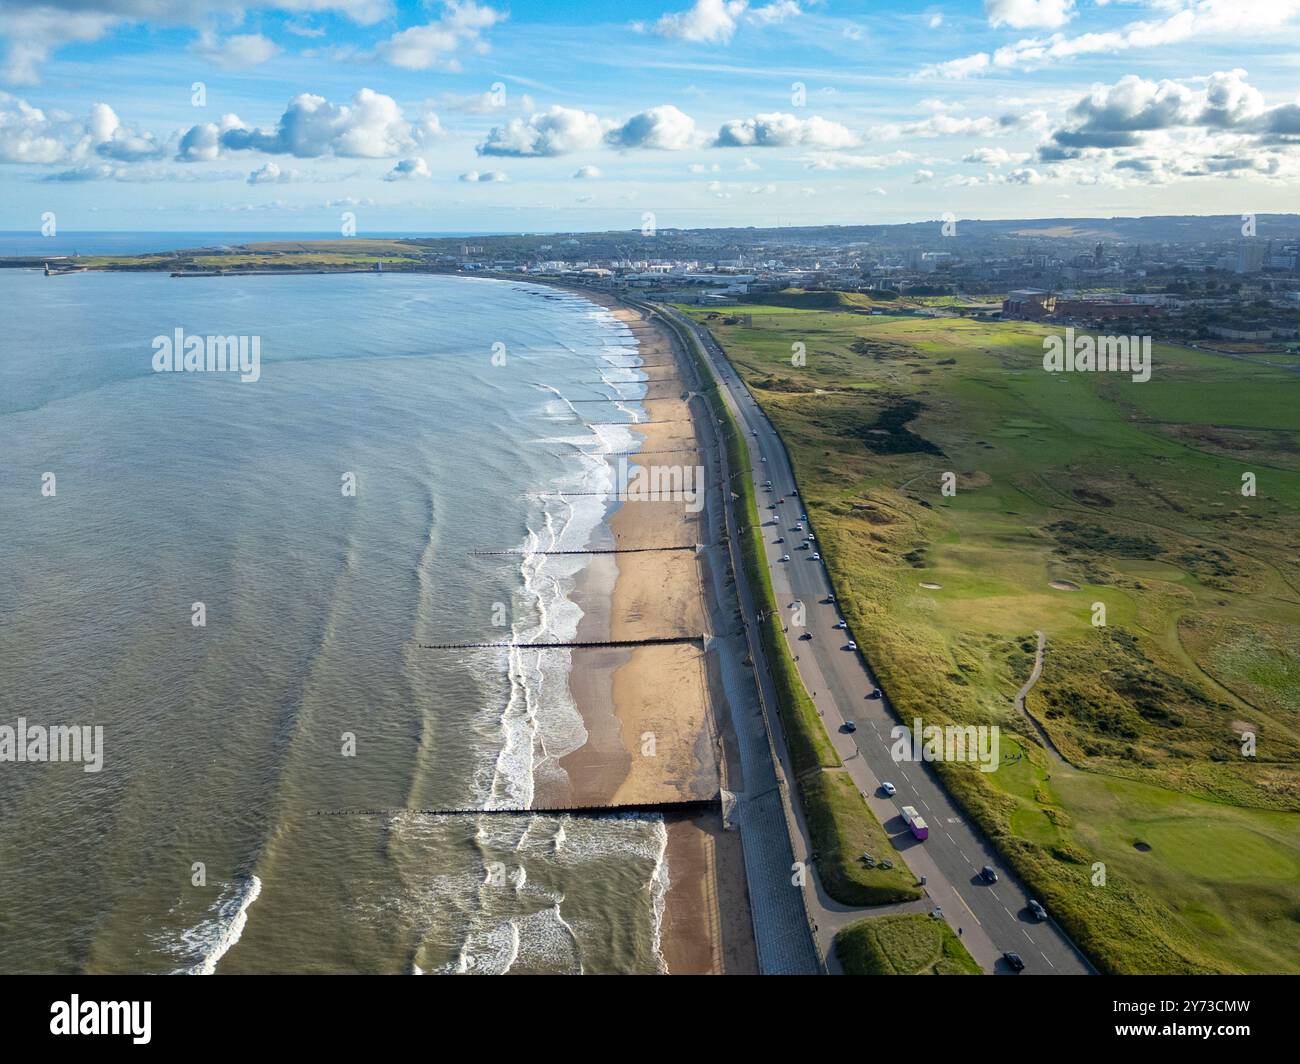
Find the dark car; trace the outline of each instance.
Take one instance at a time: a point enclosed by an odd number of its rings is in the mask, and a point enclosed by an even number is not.
[[[1003,953],[1003,958],[1011,969],[1018,973],[1024,970],[1025,966],[1024,962],[1017,953],[1008,951]]]
[[[1047,920],[1047,913],[1044,907],[1036,900],[1030,899],[1028,903],[1028,908],[1035,919],[1039,921]]]
[[[992,866],[986,865],[981,869],[980,874],[981,879],[986,883],[991,884],[998,882],[999,877],[996,871]]]
[[[842,731],[850,733],[856,732],[858,726],[852,721],[846,721],[843,725]]]
[[[867,698],[872,699],[877,699],[881,698],[881,692],[878,687],[872,689],[867,696]]]

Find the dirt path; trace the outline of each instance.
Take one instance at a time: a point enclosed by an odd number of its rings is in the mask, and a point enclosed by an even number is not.
[[[1034,667],[1027,681],[1020,689],[1015,698],[1015,706],[1018,712],[1033,726],[1050,755],[1058,765],[1068,766],[1068,762],[1062,756],[1044,726],[1028,712],[1025,703],[1028,694],[1041,677],[1044,659],[1046,636],[1043,631],[1039,630],[1035,633],[1038,638]]]

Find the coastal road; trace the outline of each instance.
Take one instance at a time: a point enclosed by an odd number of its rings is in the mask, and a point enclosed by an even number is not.
[[[807,549],[796,549],[808,530],[792,469],[782,441],[707,329],[668,308],[664,309],[698,338],[749,445],[768,564],[781,608],[789,614],[793,605],[802,602],[807,616],[804,629],[787,624],[787,637],[802,679],[819,709],[835,747],[911,870],[927,879],[926,892],[986,971],[1010,972],[1001,956],[1004,951],[1019,953],[1029,974],[1086,974],[1093,968],[1052,920],[1036,922],[1026,909],[1030,895],[939,783],[930,763],[893,761],[891,730],[898,722],[886,696],[870,697],[879,684],[862,654],[846,648],[852,634],[834,628],[840,617],[823,563],[813,558],[816,541]],[[931,827],[928,840],[914,841],[899,812],[902,805],[914,805]],[[998,871],[997,883],[984,884],[979,873],[986,864]],[[897,787],[896,795],[886,796],[879,786],[887,780]],[[857,727],[852,734],[843,729],[849,720]],[[793,531],[801,522],[806,532]]]

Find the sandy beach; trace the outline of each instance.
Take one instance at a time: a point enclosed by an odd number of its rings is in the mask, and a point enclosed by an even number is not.
[[[600,544],[637,552],[602,556],[588,571],[574,597],[584,611],[578,641],[676,638],[682,643],[574,650],[570,685],[589,737],[585,745],[560,760],[565,782],[549,785],[538,803],[577,805],[642,805],[714,799],[727,784],[729,709],[704,644],[711,627],[704,557],[694,547],[707,537],[700,501],[679,491],[655,497],[625,499],[614,510]],[[669,972],[700,974],[757,970],[739,836],[726,830],[718,813],[689,817],[669,817],[668,870],[670,882],[663,928],[664,955]],[[583,292],[584,296],[607,307],[634,332],[650,379],[638,455],[626,459],[629,477],[650,466],[689,468],[704,490],[714,487],[695,468],[708,465],[701,452],[670,337],[613,297]]]

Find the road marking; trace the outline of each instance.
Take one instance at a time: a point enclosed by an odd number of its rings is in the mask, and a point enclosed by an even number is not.
[[[953,893],[963,905],[963,906],[975,921],[978,925],[982,927],[982,923],[971,908],[965,901],[963,897],[954,889]]]
[[[924,799],[920,799],[922,805],[928,810],[929,812],[931,808],[928,804]]]
[[[1014,917],[1010,910],[1004,904],[1004,911],[1006,911],[1008,915],[1014,919]]]
[[[1021,928],[1022,932],[1025,936],[1027,940],[1033,943],[1033,940],[1023,928]]]
[[[995,898],[996,899],[1000,901],[1001,900],[999,896],[997,896],[995,892],[990,888],[990,892]]]
[[[1044,953],[1040,950],[1040,954],[1043,958],[1051,967],[1055,968],[1055,965],[1051,962],[1049,957]]]
[[[962,854],[963,858],[968,864],[972,864],[968,855],[963,852]]]

